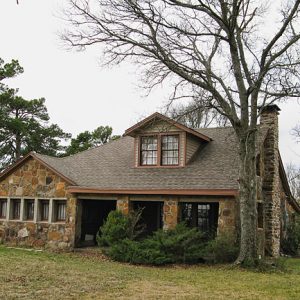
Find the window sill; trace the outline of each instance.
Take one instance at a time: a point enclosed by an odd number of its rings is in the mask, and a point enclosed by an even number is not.
[[[147,165],[149,166],[145,165],[146,166],[142,165],[138,165],[140,166],[135,166],[135,168],[146,168],[144,169],[150,168],[148,169],[155,168],[162,168],[160,169],[171,168],[169,169],[174,168],[182,168],[185,166],[179,165],[158,165],[160,166],[156,165]]]

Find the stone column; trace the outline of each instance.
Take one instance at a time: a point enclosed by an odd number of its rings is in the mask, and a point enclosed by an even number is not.
[[[127,195],[123,196],[118,196],[117,199],[117,210],[121,211],[122,213],[126,215],[130,213],[131,208],[129,196],[125,196]]]
[[[163,212],[163,229],[166,230],[175,228],[176,224],[177,225],[179,217],[179,211],[178,198],[172,198],[170,197],[164,201]]]
[[[265,221],[265,242],[266,254],[274,257],[278,257],[280,253],[280,220],[281,216],[280,205],[280,184],[279,169],[278,132],[278,113],[280,109],[275,105],[270,105],[263,109],[260,122],[261,126],[269,128],[267,136],[264,145],[264,167],[263,190],[264,203]]]
[[[67,221],[66,225],[65,234],[63,240],[66,243],[68,243],[68,247],[72,249],[75,245],[76,230],[77,212],[78,200],[76,196],[77,195],[71,194],[69,196],[68,194],[67,207]]]
[[[220,235],[228,233],[233,234],[236,232],[236,225],[237,205],[237,200],[228,199],[224,199],[224,200],[219,201],[219,208],[218,227],[217,234]]]

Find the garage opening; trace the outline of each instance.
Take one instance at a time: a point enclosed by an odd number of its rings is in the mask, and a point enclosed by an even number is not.
[[[82,200],[82,208],[81,231],[81,246],[87,246],[96,245],[96,236],[99,230],[99,227],[102,226],[110,212],[116,209],[116,200]]]
[[[149,201],[134,201],[133,204],[133,209],[135,210],[139,209],[143,209],[141,217],[140,223],[145,225],[145,229],[142,235],[143,237],[151,234],[155,231],[162,228],[163,226],[163,202]]]

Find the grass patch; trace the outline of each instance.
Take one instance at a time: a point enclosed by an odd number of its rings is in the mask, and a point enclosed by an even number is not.
[[[80,254],[69,253],[59,254],[44,252],[31,252],[23,250],[11,249],[0,246],[0,299],[112,299],[116,298],[127,299],[235,299],[299,299],[300,289],[300,259],[288,259],[286,263],[289,272],[283,273],[260,273],[234,268],[228,265],[207,266],[203,265],[188,267],[182,266],[156,267],[135,266],[108,261],[96,255],[87,257]]]

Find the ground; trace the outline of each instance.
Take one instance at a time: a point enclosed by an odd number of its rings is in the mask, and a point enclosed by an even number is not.
[[[135,266],[108,261],[100,256],[92,255],[86,256],[80,253],[70,253],[60,254],[13,249],[0,246],[0,299],[145,299],[299,299],[300,291],[300,259],[288,259],[287,264],[289,271],[285,273],[261,273],[234,268],[230,266],[185,266],[153,267]]]

